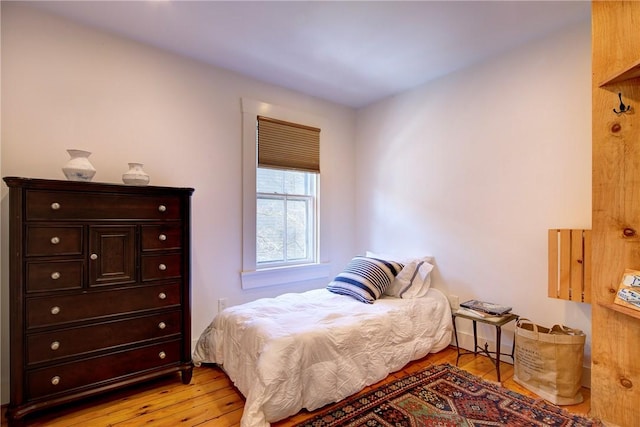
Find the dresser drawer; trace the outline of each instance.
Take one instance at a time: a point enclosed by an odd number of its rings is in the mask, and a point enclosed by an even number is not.
[[[83,246],[83,226],[28,226],[26,233],[26,241],[25,250],[26,256],[32,256],[81,255]]]
[[[75,289],[82,288],[84,262],[81,260],[65,260],[61,261],[27,262],[26,283],[26,290],[28,293],[32,292],[45,291]]]
[[[142,257],[142,280],[146,281],[162,279],[177,278],[181,277],[181,260],[182,254],[177,254],[155,255]]]
[[[180,209],[180,198],[176,196],[134,196],[115,193],[111,194],[107,193],[101,194],[88,192],[81,194],[70,192],[53,192],[30,190],[26,194],[26,220],[30,221],[37,220],[84,220],[117,219],[121,220],[128,219],[151,219],[155,220],[172,219],[179,219],[181,214]]]
[[[181,226],[176,224],[177,225],[144,225],[141,227],[142,233],[142,250],[145,251],[172,250],[181,249],[182,243],[182,235]]]
[[[104,291],[95,291],[71,295],[57,295],[45,297],[35,297],[27,299],[26,310],[27,328],[46,326],[104,317],[108,316],[181,305],[180,284],[165,284],[154,286],[141,286],[133,288]]]
[[[181,333],[181,312],[174,310],[163,313],[85,326],[29,335],[27,341],[27,360],[28,364],[38,363],[115,347],[123,345],[152,340]]]
[[[86,387],[91,388],[110,381],[121,380],[128,375],[166,366],[180,362],[181,340],[167,342],[82,360],[71,363],[56,365],[27,372],[27,392],[28,398],[36,398]]]

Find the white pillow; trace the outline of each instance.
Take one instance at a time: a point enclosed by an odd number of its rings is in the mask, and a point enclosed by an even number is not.
[[[430,274],[434,267],[432,263],[433,257],[426,257],[409,259],[387,254],[381,254],[367,251],[365,256],[374,258],[383,259],[388,261],[392,260],[404,264],[403,268],[400,272],[386,289],[384,295],[405,299],[412,298],[417,298],[425,296],[429,289],[431,284],[431,278]]]

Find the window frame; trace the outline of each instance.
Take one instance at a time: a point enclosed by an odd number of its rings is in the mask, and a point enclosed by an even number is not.
[[[321,174],[316,175],[316,220],[314,225],[316,229],[316,261],[300,264],[258,268],[256,249],[256,214],[257,196],[256,185],[257,163],[257,147],[256,143],[257,133],[256,124],[258,115],[270,117],[276,119],[322,128],[322,119],[314,115],[247,98],[241,98],[242,112],[242,190],[243,194],[242,243],[242,258],[241,285],[243,289],[248,289],[287,284],[318,279],[328,279],[330,268],[328,263],[324,261],[326,240],[321,226],[322,222],[321,195]]]

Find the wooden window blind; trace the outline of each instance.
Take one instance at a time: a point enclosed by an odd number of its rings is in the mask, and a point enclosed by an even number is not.
[[[590,303],[591,299],[591,230],[579,229],[550,229],[548,233],[549,251],[549,261],[548,265],[549,271],[548,297]]]
[[[319,153],[319,141],[320,129],[299,124],[274,119],[258,115],[258,166],[263,167],[298,170],[320,173]]]

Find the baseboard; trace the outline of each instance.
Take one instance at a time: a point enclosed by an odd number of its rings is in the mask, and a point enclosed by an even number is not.
[[[473,333],[470,333],[458,330],[458,341],[460,348],[472,351],[474,346]],[[511,354],[513,342],[513,336],[505,336],[504,331],[501,340],[501,353],[506,354]],[[591,388],[591,370],[590,366],[582,366],[582,372],[581,385],[587,388]],[[483,348],[484,348],[485,343],[488,343],[488,351],[495,351],[496,344],[495,339],[489,339],[482,337],[479,332],[478,337],[478,345]],[[508,356],[502,355],[501,361],[509,364],[513,364],[513,360]],[[456,342],[455,337],[452,337],[451,345],[455,346]]]
[[[473,334],[460,331],[458,331],[458,338],[460,347],[473,352]],[[513,342],[512,337],[505,337],[503,333],[501,341],[501,352],[505,354],[511,354]],[[591,368],[588,366],[583,366],[581,384],[583,387],[590,388],[591,380]],[[478,338],[478,345],[484,348],[484,344],[486,341],[489,345],[489,351],[494,351],[496,345],[495,340],[489,340],[480,336]],[[509,364],[513,364],[513,360],[508,356],[502,356],[501,361]],[[193,352],[195,349],[198,339],[192,339],[191,347]],[[452,337],[451,345],[456,346],[455,337]]]

